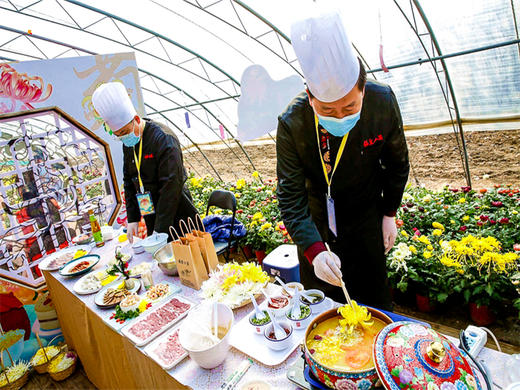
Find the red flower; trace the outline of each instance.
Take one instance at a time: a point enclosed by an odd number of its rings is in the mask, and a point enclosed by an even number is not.
[[[514,244],[513,247],[514,250],[516,251],[520,251],[520,244]]]
[[[480,218],[481,221],[486,222],[489,220],[489,217],[485,215],[481,215]]]
[[[478,210],[480,209],[480,206],[475,206],[475,209]]]
[[[127,269],[129,265],[129,263],[127,262],[124,263],[124,268]]]
[[[237,210],[238,215],[239,214],[242,214],[244,212],[242,211],[244,210],[241,209]]]
[[[396,224],[397,228],[399,228],[403,226],[404,225],[404,221],[400,219],[396,219]]]
[[[508,195],[509,197],[513,197],[515,195],[513,193],[509,193]]]
[[[456,193],[460,190],[459,189],[453,188],[448,189],[454,193]]]
[[[419,229],[415,227],[413,228],[414,232],[415,232],[419,230]]]
[[[284,243],[288,243],[289,241],[286,237],[284,240]]]
[[[483,223],[480,221],[478,221],[477,224],[479,226],[483,226]]]
[[[471,189],[471,187],[469,186],[465,186],[461,187],[461,188],[464,193],[468,193]]]
[[[498,221],[502,224],[507,224],[509,223],[509,219],[504,217],[505,218],[503,218]]]
[[[491,202],[492,206],[497,207],[502,207],[503,205],[504,204],[500,201],[495,201]]]
[[[497,224],[496,223],[496,221],[492,219],[489,220],[489,221],[491,225]]]
[[[467,226],[461,226],[460,229],[461,232],[465,232],[467,230]]]

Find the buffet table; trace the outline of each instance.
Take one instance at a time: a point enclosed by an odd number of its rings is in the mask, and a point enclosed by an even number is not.
[[[77,351],[89,379],[97,388],[192,388],[197,389],[220,388],[224,380],[237,369],[247,356],[232,348],[223,364],[212,370],[202,369],[188,357],[170,371],[165,371],[154,361],[142,352],[142,348],[136,347],[125,337],[106,324],[103,319],[110,315],[111,311],[98,308],[94,302],[95,294],[87,295],[78,295],[72,290],[77,278],[64,278],[57,272],[43,271],[65,338],[69,346]],[[237,387],[243,383],[255,380],[267,381],[273,388],[296,388],[287,378],[287,369],[299,359],[300,352],[298,347],[284,363],[274,367],[268,367],[256,362],[251,367]],[[486,361],[496,383],[502,386],[506,383],[502,367],[507,355],[485,348],[478,357]],[[196,302],[200,302],[198,292],[181,284],[178,278],[164,275],[158,268],[153,267],[153,277],[155,283],[166,281],[182,288],[181,294]],[[114,239],[101,248],[94,248],[91,253],[101,255],[101,260],[94,269],[102,270],[114,254],[118,239]],[[134,254],[129,267],[134,266],[144,261],[153,262],[152,256],[147,253]],[[234,311],[235,324],[252,310],[251,304]],[[122,246],[122,252],[132,254],[132,249],[126,241]]]

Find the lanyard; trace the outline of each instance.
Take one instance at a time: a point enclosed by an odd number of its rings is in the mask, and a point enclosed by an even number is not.
[[[329,178],[325,164],[323,158],[320,147],[318,120],[317,116],[315,114],[315,126],[318,145],[318,149],[326,182],[328,186],[328,196],[330,199],[331,193],[331,185],[334,174],[341,158],[348,138],[348,133],[343,137],[335,162],[334,167],[331,173],[330,180]]]
[[[136,167],[138,172],[138,176],[141,193],[144,193],[144,188],[142,180],[140,174],[140,170],[142,155],[142,147],[143,141],[142,137],[141,137],[139,149],[139,158],[138,160],[135,151],[135,147],[133,147],[133,150]]]

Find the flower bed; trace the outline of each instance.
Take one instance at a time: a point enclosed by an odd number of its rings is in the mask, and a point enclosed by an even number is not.
[[[520,282],[519,264],[520,238],[520,198],[518,189],[506,188],[483,189],[475,192],[464,186],[461,190],[446,188],[438,193],[421,188],[407,188],[396,222],[399,229],[396,245],[388,257],[389,278],[392,287],[402,292],[415,293],[429,301],[429,306],[450,302],[454,304],[469,303],[478,308],[484,307],[496,312],[504,312],[513,306],[520,311],[520,300],[518,286]]]

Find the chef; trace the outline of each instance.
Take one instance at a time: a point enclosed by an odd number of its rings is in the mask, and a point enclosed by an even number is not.
[[[408,153],[399,106],[391,88],[387,85],[366,79],[366,71],[354,52],[338,14],[333,13],[296,22],[291,29],[292,45],[300,64],[308,89],[297,96],[279,117],[277,136],[277,168],[279,205],[284,223],[298,248],[302,283],[308,288],[318,288],[337,301],[345,301],[340,285],[343,278],[352,298],[362,303],[385,309],[391,309],[385,255],[393,247],[397,232],[394,218],[402,197],[409,171]],[[327,250],[325,243],[329,244],[331,252]]]
[[[137,236],[138,223],[143,215],[149,236],[153,231],[167,233],[170,226],[179,226],[179,220],[194,219],[196,212],[190,192],[184,185],[187,178],[180,144],[178,139],[168,127],[150,120],[144,119],[137,115],[134,107],[123,84],[118,82],[104,83],[97,88],[92,97],[93,106],[106,123],[123,144],[123,174],[125,198],[128,221],[127,233],[130,243]]]

